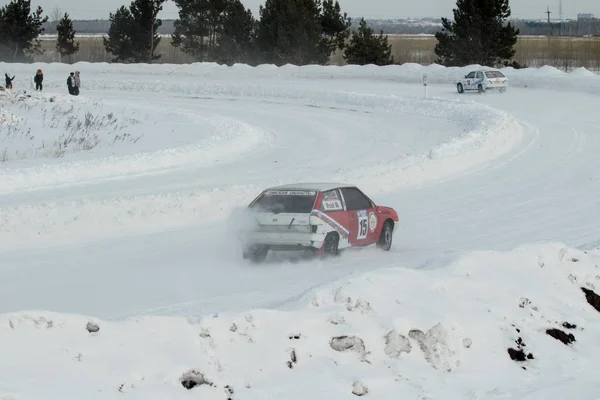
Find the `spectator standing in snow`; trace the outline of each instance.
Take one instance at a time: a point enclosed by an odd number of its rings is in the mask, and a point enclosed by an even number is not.
[[[68,78],[67,79],[67,85],[69,93],[69,94],[74,95],[75,95],[75,88],[74,90],[75,85],[75,81],[74,72],[71,72]]]
[[[5,73],[5,85],[6,89],[12,89],[12,81],[13,81],[15,77],[14,74],[12,78],[11,79],[7,73]]]
[[[36,92],[38,90],[42,91],[43,86],[42,81],[43,83],[43,74],[41,69],[38,69],[36,75],[34,76],[35,88]]]
[[[81,86],[80,76],[80,72],[78,71],[76,71],[74,77],[75,84],[74,87],[75,95],[77,95],[79,94],[79,90]]]

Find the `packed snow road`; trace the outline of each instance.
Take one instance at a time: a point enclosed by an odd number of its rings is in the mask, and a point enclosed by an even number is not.
[[[5,168],[26,167],[0,176],[4,191],[0,198],[3,251],[0,272],[0,312],[34,309],[90,314],[104,318],[119,318],[142,314],[200,314],[257,307],[282,307],[313,288],[357,272],[391,266],[434,268],[464,252],[477,249],[504,250],[527,242],[555,240],[577,247],[597,241],[600,137],[596,113],[600,100],[594,93],[512,87],[505,94],[457,94],[451,84],[430,84],[429,96],[437,99],[423,99],[423,86],[374,77],[332,79],[333,73],[318,80],[293,77],[264,80],[220,81],[192,90],[170,91],[169,76],[147,77],[120,88],[91,79],[81,96],[117,108],[136,107],[151,114],[169,113],[186,120],[211,147],[203,153],[181,138],[183,150],[154,157],[151,149],[141,162],[134,149],[106,162],[99,158],[68,164],[68,158],[51,161],[48,165],[7,163]],[[279,182],[345,180],[361,185],[376,202],[396,208],[402,221],[391,252],[385,254],[374,249],[350,251],[333,261],[301,261],[274,256],[263,266],[244,264],[235,237],[235,222],[227,217],[231,211],[243,206],[265,186]],[[176,146],[167,139],[171,132],[146,125],[146,142],[162,140],[166,148]],[[152,79],[163,79],[158,90]]]

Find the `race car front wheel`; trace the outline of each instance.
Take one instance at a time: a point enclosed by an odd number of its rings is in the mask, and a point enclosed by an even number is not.
[[[377,244],[377,247],[385,251],[389,251],[391,247],[392,243],[393,231],[393,226],[391,222],[387,221],[384,225],[382,230],[381,235]]]
[[[457,84],[457,89],[458,93],[463,93],[464,91],[463,85],[460,83]]]

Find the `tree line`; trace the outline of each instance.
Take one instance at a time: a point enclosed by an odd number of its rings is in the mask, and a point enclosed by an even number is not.
[[[281,65],[327,64],[332,54],[340,50],[347,64],[364,64],[387,65],[395,63],[387,37],[382,31],[376,35],[362,17],[356,30],[351,30],[352,21],[341,9],[338,0],[267,0],[259,8],[258,19],[238,0],[171,0],[178,7],[178,15],[171,38],[172,45],[179,48],[199,62],[214,62],[230,65],[236,63],[255,65],[266,63]],[[509,0],[457,0],[453,20],[441,17],[442,29],[436,32],[437,43],[435,51],[438,57],[437,63],[448,66],[459,66],[477,63],[490,66],[509,65],[518,66],[511,61],[519,30],[506,21],[510,16]],[[128,7],[124,5],[109,15],[110,25],[107,36],[103,38],[105,50],[113,56],[113,62],[128,63],[153,63],[161,58],[156,49],[162,38],[157,34],[162,22],[158,16],[167,0],[132,0]],[[2,60],[27,61],[42,51],[38,38],[44,30],[43,26],[48,20],[40,6],[32,10],[30,0],[14,0],[0,9],[0,56]],[[56,50],[67,59],[79,50],[72,21],[66,12],[58,22]]]
[[[255,18],[250,10],[245,8],[240,0],[173,0],[178,9],[178,18],[174,23],[174,31],[171,37],[171,43],[198,62],[214,62],[230,65],[237,63],[253,65],[268,63],[277,65],[292,64],[298,65],[315,64],[326,64],[334,52],[342,50],[347,63],[369,63],[385,65],[394,63],[387,37],[381,32],[378,36],[362,20],[358,30],[350,32],[351,20],[341,9],[338,1],[330,0],[267,0],[259,9],[259,18]],[[166,0],[133,0],[129,8],[122,6],[109,16],[110,24],[108,35],[104,40],[105,49],[114,56],[113,62],[134,63],[151,63],[161,56],[154,53],[161,39],[157,34],[162,22],[157,16]]]

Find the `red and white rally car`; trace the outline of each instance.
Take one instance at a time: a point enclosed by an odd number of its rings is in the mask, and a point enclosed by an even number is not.
[[[318,256],[339,254],[339,250],[351,247],[375,244],[380,248],[386,251],[390,249],[395,228],[399,220],[397,212],[393,208],[377,205],[359,189],[355,185],[328,183],[300,183],[268,188],[250,203],[247,209],[250,223],[240,238],[243,246],[243,258],[262,263],[270,250],[288,251],[293,250],[313,250]]]

